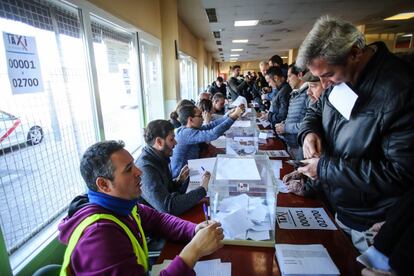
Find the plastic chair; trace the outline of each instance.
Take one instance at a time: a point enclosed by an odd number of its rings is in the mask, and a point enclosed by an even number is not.
[[[47,265],[38,269],[33,275],[34,276],[56,276],[60,274],[60,271],[62,266],[58,264],[51,264]]]

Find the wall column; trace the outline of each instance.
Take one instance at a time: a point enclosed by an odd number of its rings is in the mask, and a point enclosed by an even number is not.
[[[357,29],[363,34],[365,34],[365,25],[360,25],[356,26]]]
[[[198,93],[203,92],[204,88],[204,73],[205,57],[204,42],[203,40],[199,38],[197,41],[197,71]]]
[[[296,61],[297,53],[298,55],[298,49],[296,48],[292,49],[289,49],[288,61],[288,65],[289,65]]]
[[[162,57],[163,79],[164,94],[166,115],[175,109],[176,104],[180,97],[179,78],[179,60],[175,58],[178,53],[178,17],[177,0],[160,0],[161,29],[162,35]]]

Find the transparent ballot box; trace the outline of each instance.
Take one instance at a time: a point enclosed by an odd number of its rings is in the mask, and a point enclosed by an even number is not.
[[[275,223],[277,191],[276,181],[270,165],[269,158],[263,155],[256,156],[217,155],[217,159],[209,185],[210,209],[211,219],[221,222],[225,234],[224,243],[227,244],[252,246],[273,247],[275,243]]]
[[[255,108],[251,107],[252,108],[246,108],[246,110],[244,114],[243,113],[242,118],[247,118],[252,120],[255,121],[257,116],[257,112],[256,112]]]
[[[239,155],[241,156],[246,155],[255,155],[258,149],[258,132],[256,128],[255,121],[250,120],[238,120],[234,124],[243,125],[237,122],[246,122],[246,127],[232,127],[226,131],[225,135],[226,139],[226,154]]]

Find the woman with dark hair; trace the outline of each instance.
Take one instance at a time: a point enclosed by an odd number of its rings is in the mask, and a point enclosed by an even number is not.
[[[212,101],[208,99],[203,99],[198,103],[198,107],[201,109],[203,118],[203,125],[209,124],[211,121],[212,103]]]
[[[170,123],[175,127],[173,128],[177,128],[181,126],[181,124],[178,119],[178,115],[177,111],[181,106],[188,105],[193,105],[194,107],[194,102],[190,100],[184,99],[179,102],[178,103],[175,110],[170,113]]]

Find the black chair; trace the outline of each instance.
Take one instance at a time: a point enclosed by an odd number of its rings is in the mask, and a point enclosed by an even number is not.
[[[49,264],[37,270],[33,275],[34,276],[57,276],[61,273],[60,272],[62,266],[58,264]]]

